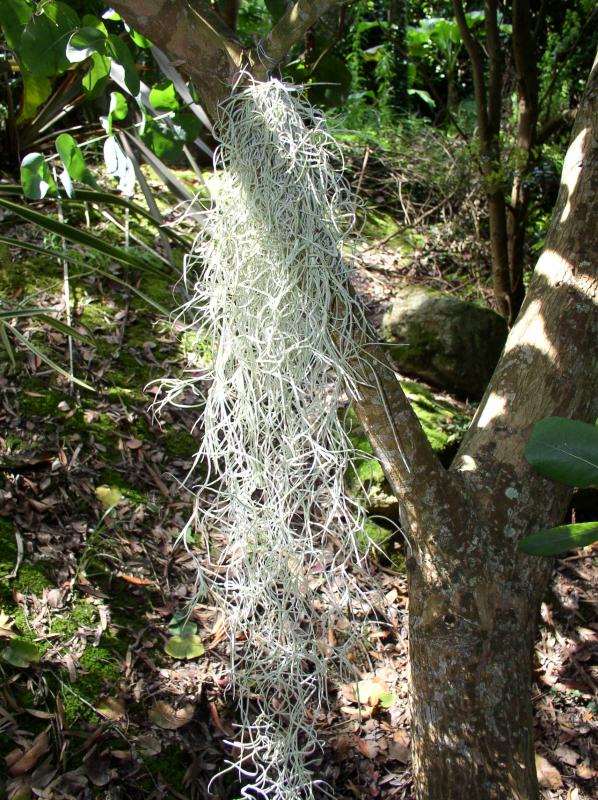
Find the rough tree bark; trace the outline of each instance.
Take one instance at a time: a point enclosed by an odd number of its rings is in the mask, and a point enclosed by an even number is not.
[[[562,415],[592,422],[598,414],[596,341],[598,337],[598,65],[596,61],[580,108],[564,168],[561,189],[546,242],[523,306],[487,392],[451,468],[447,472],[437,460],[391,368],[380,370],[383,352],[366,347],[362,394],[356,408],[401,505],[401,521],[413,549],[409,560],[411,692],[414,773],[417,800],[532,800],[537,796],[530,693],[531,659],[537,609],[549,576],[550,562],[520,554],[516,543],[535,529],[560,523],[571,492],[539,477],[528,466],[522,453],[534,423],[547,415]],[[139,30],[180,62],[206,92],[202,97],[211,114],[233,84],[237,66],[246,62],[258,77],[263,76],[265,60],[275,64],[333,2],[297,1],[261,45],[260,57],[242,50],[207,4],[194,2],[194,34],[173,29],[191,19],[188,0],[113,0],[112,5]],[[171,24],[158,23],[167,10]]]

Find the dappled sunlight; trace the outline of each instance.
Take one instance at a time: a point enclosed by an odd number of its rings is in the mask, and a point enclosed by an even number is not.
[[[505,416],[507,412],[507,399],[495,392],[492,392],[485,403],[484,407],[477,420],[477,428],[486,428],[496,419]]]
[[[516,328],[507,341],[505,348],[506,355],[516,348],[530,347],[540,352],[554,363],[557,359],[558,355],[557,351],[549,338],[544,318],[542,314],[542,301],[535,299],[525,307],[520,317]],[[533,357],[530,352],[529,359],[531,363]]]
[[[589,128],[583,128],[579,133],[569,147],[564,163],[561,184],[567,187],[568,191],[568,199],[561,215],[560,222],[563,223],[567,220],[571,211],[571,198],[576,187],[582,170],[584,157],[586,136],[589,132]]]

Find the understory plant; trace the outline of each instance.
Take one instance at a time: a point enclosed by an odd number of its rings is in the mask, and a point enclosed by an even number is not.
[[[318,746],[314,722],[327,696],[327,670],[352,648],[352,633],[347,634],[337,654],[331,654],[327,636],[338,617],[347,615],[347,566],[356,554],[355,537],[363,529],[364,511],[345,493],[343,478],[355,454],[336,411],[344,395],[356,393],[355,363],[368,326],[349,289],[348,273],[343,256],[354,219],[354,203],[346,186],[330,165],[333,143],[322,118],[293,88],[273,79],[237,91],[220,109],[216,163],[218,178],[217,198],[186,262],[188,279],[200,274],[181,313],[210,340],[214,356],[209,368],[211,383],[198,423],[204,431],[196,462],[207,465],[207,477],[197,469],[187,478],[196,495],[195,512],[184,532],[200,531],[207,548],[199,567],[202,590],[209,592],[223,611],[229,633],[232,684],[242,723],[232,760],[246,783],[243,796],[277,798],[313,797],[314,788],[308,762]],[[165,382],[163,402],[180,402],[182,390],[202,390],[194,376],[178,382]]]

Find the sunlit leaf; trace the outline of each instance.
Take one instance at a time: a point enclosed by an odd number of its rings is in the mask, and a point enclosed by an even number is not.
[[[26,0],[3,0],[0,3],[0,23],[7,45],[14,50],[17,50],[20,46],[22,36],[26,26],[32,16],[33,10],[32,4]]]
[[[23,98],[20,113],[17,121],[21,123],[34,117],[41,105],[47,100],[51,93],[52,89],[52,85],[50,81],[47,77],[34,75],[24,68],[21,71],[23,83]]]
[[[93,96],[101,91],[108,78],[110,71],[110,59],[98,53],[93,53],[91,57],[91,67],[82,79],[82,84],[87,94]]]
[[[95,492],[98,499],[104,508],[109,509],[114,507],[120,503],[123,498],[123,495],[119,488],[115,486],[101,485],[95,488]]]
[[[118,189],[125,194],[129,195],[133,194],[136,180],[134,166],[114,136],[108,136],[104,143],[104,156],[107,174],[118,179]]]
[[[519,549],[531,555],[544,556],[553,556],[578,548],[587,546],[598,541],[598,522],[587,522],[559,526],[554,528],[540,530],[523,539],[518,545]]]
[[[155,110],[161,112],[177,110],[180,106],[176,93],[175,88],[172,81],[164,81],[153,86],[150,92],[149,99],[151,104]]]
[[[57,188],[49,167],[44,157],[41,153],[31,153],[24,157],[21,163],[20,172],[21,182],[25,196],[31,199],[39,200],[45,197],[49,194],[53,195],[57,193]]]
[[[50,77],[63,72],[67,69],[70,63],[66,55],[67,42],[73,32],[79,25],[79,18],[75,11],[67,4],[60,2],[48,2],[43,5],[41,13],[33,15],[22,34],[19,51],[21,58],[26,66],[33,74]]]
[[[199,636],[193,633],[188,633],[185,635],[176,635],[169,638],[164,648],[165,652],[173,658],[179,660],[196,658],[205,654],[205,648]]]
[[[121,92],[115,91],[110,94],[109,114],[118,120],[122,120],[126,118],[128,111],[128,105],[125,97]]]
[[[72,63],[78,63],[83,61],[90,57],[93,53],[105,54],[105,50],[107,38],[104,32],[94,27],[82,27],[72,34],[69,40],[65,51],[67,59]]]
[[[117,63],[121,65],[124,71],[124,78],[126,87],[133,97],[137,97],[140,89],[140,78],[131,52],[126,44],[117,36],[112,34],[108,36],[106,53],[112,57]]]
[[[91,173],[87,167],[82,153],[75,139],[69,133],[63,133],[58,136],[56,140],[56,148],[68,175],[71,179],[85,183],[92,186],[95,186],[95,181]]]
[[[41,655],[39,649],[35,643],[16,638],[13,638],[4,648],[1,653],[3,660],[15,667],[22,668],[26,668],[34,664],[39,663]]]

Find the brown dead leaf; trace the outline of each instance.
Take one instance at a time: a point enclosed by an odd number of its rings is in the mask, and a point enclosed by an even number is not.
[[[392,738],[389,743],[388,750],[389,758],[405,764],[409,763],[411,758],[410,741],[409,733],[404,729],[397,729],[394,733]]]
[[[375,739],[362,739],[358,737],[355,737],[355,742],[362,755],[369,759],[374,759],[378,756],[380,749]]]
[[[132,438],[128,440],[127,439],[126,445],[129,449],[134,450],[141,448],[143,445],[143,441],[138,439]]]
[[[562,788],[563,784],[561,776],[557,768],[552,765],[549,761],[539,754],[535,754],[535,759],[538,781],[541,788],[556,790]]]
[[[36,765],[40,759],[49,750],[49,739],[46,731],[42,731],[33,741],[30,747],[15,758],[14,751],[6,758],[9,776],[14,777],[23,775],[31,771]]]
[[[585,780],[590,780],[598,776],[598,771],[591,768],[587,762],[582,762],[584,763],[578,765],[576,769],[576,774],[580,779]]]
[[[85,768],[86,774],[92,784],[99,787],[107,785],[110,781],[112,776],[112,772],[110,768],[110,758],[106,755],[100,755],[93,753],[90,758],[85,760]]]
[[[139,735],[136,743],[140,753],[145,757],[151,757],[157,755],[161,752],[161,743],[158,737],[151,733]]]
[[[155,723],[158,727],[169,730],[177,730],[190,722],[194,715],[195,707],[191,704],[187,704],[181,708],[175,709],[164,701],[158,701],[150,711],[148,715],[151,721]]]
[[[558,746],[554,752],[554,754],[557,758],[565,763],[570,766],[575,766],[580,759],[580,755],[575,751],[571,748],[563,744]]]
[[[108,696],[100,697],[95,706],[96,710],[104,717],[112,721],[117,721],[123,719],[126,713],[124,705],[116,698]]]

